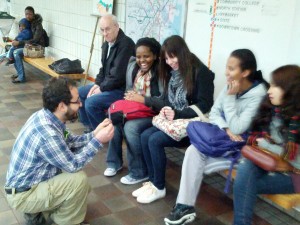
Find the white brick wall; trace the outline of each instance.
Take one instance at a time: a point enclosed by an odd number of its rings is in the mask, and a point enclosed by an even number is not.
[[[36,12],[42,15],[43,19],[43,25],[47,32],[50,38],[50,45],[46,51],[47,55],[58,59],[66,57],[72,59],[80,59],[82,63],[83,68],[86,69],[90,55],[90,48],[97,17],[91,15],[92,13],[92,0],[15,0],[11,0],[11,15],[16,16],[16,23],[10,35],[12,37],[16,36],[17,26],[17,22],[24,17],[24,9],[28,6],[32,6]],[[101,51],[102,37],[99,32],[99,27],[97,27],[97,31],[94,43],[94,50],[89,71],[90,77],[95,77],[97,74],[101,65]],[[125,0],[115,0],[113,12],[118,18],[121,27],[124,31],[125,23]]]

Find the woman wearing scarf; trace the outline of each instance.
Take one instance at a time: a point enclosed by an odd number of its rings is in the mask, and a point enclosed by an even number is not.
[[[247,144],[252,145],[256,145],[280,156],[288,162],[293,167],[293,171],[285,173],[281,172],[269,172],[255,165],[252,161],[245,159],[239,165],[236,178],[234,184],[234,225],[248,225],[252,224],[253,211],[258,194],[287,194],[300,193],[300,153],[299,149],[300,137],[300,103],[299,99],[300,91],[300,67],[295,65],[286,65],[275,70],[272,74],[271,85],[268,91],[268,96],[261,105],[260,109],[251,126],[252,131]]]
[[[163,44],[161,49],[160,58],[159,75],[164,87],[164,94],[166,101],[165,106],[161,109],[160,114],[163,114],[169,121],[182,118],[190,118],[197,117],[197,113],[189,106],[194,105],[201,110],[203,114],[209,112],[213,104],[213,100],[214,86],[213,82],[214,78],[214,73],[207,68],[193,53],[191,53],[184,40],[179,36],[175,35],[166,39]],[[150,127],[141,134],[141,140],[143,153],[147,166],[149,178],[149,182],[144,183],[142,187],[132,193],[139,203],[150,203],[158,199],[165,197],[166,192],[165,185],[166,155],[164,149],[166,147],[184,147],[190,144],[188,136],[180,141],[175,141],[165,133],[154,127]]]

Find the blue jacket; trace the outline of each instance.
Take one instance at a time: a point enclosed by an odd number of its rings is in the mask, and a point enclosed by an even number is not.
[[[25,29],[24,29],[21,31],[19,33],[16,37],[15,40],[19,41],[23,41],[32,39],[33,35],[31,29],[31,23],[25,18],[24,18],[19,21],[19,27],[22,23],[22,25],[25,25]],[[17,46],[20,47],[22,46]]]
[[[22,30],[16,37],[15,40],[19,41],[23,41],[32,39],[32,33],[30,29],[26,29]]]

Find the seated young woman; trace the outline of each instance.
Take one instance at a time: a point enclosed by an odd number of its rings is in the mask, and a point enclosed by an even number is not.
[[[225,130],[231,141],[245,141],[241,135],[246,132],[259,107],[260,103],[266,94],[267,83],[263,78],[261,72],[257,70],[257,63],[254,55],[249,49],[239,49],[232,52],[228,58],[225,72],[227,83],[218,96],[213,106],[209,115],[209,122]],[[196,215],[194,207],[203,178],[204,170],[208,157],[192,144],[186,151],[182,167],[182,171],[179,192],[177,197],[176,204],[171,212],[165,219],[166,224],[182,224],[193,221]]]
[[[190,118],[197,117],[197,113],[189,106],[194,105],[198,107],[204,114],[210,111],[213,101],[214,86],[213,82],[214,78],[214,73],[207,68],[189,49],[186,43],[180,36],[175,35],[166,39],[162,45],[160,57],[160,72],[159,74],[164,85],[164,93],[166,93],[167,106],[162,108],[160,112],[170,121],[181,118]],[[189,145],[189,141],[188,136],[180,141],[175,141],[165,133],[154,126],[145,130],[141,135],[141,139],[143,154],[148,168],[149,182],[144,183],[142,187],[132,193],[139,203],[149,203],[161,198],[165,197],[166,192],[165,185],[166,155],[164,149],[166,147],[181,147]]]
[[[294,171],[288,172],[268,172],[252,163],[252,161],[245,159],[239,164],[236,178],[234,184],[234,225],[252,225],[253,211],[258,194],[287,194],[300,193],[300,153],[299,149],[300,139],[300,103],[299,99],[300,93],[300,67],[296,65],[287,65],[279,68],[272,72],[271,85],[268,91],[268,96],[261,105],[257,115],[254,119],[251,127],[252,135],[248,138],[248,142],[255,143],[260,147],[268,150],[276,154],[281,156],[294,167]]]
[[[146,165],[142,153],[140,139],[140,134],[146,129],[152,126],[152,120],[151,116],[146,118],[136,119],[127,121],[124,125],[122,124],[115,125],[115,131],[113,139],[109,143],[106,161],[107,163],[107,168],[104,173],[105,176],[114,176],[123,167],[122,150],[122,145],[123,137],[125,137],[127,148],[128,170],[128,175],[121,178],[121,182],[125,184],[134,184],[148,179],[148,175]],[[146,37],[138,40],[135,47],[136,51],[136,57],[132,57],[129,61],[126,77],[126,88],[125,99],[142,103],[151,108],[156,109],[155,105],[156,103],[154,97],[161,95],[158,82],[158,67],[160,48],[160,44],[153,38]]]

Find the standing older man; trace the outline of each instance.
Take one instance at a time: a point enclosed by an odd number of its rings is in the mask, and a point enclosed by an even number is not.
[[[102,59],[101,57],[102,66],[97,76],[95,84],[89,85],[79,88],[79,95],[82,102],[83,106],[79,111],[81,122],[89,129],[95,129],[99,123],[103,121],[106,117],[105,112],[111,104],[115,101],[123,98],[126,84],[126,71],[129,59],[129,58],[135,54],[135,45],[131,38],[125,35],[123,31],[119,27],[117,19],[114,15],[108,14],[101,17],[100,22],[100,29],[105,41],[102,47]]]
[[[102,144],[107,142],[113,137],[114,131],[111,121],[107,119],[100,124],[93,132],[82,135],[73,135],[66,128],[66,121],[76,119],[78,110],[81,106],[79,95],[74,81],[63,78],[52,78],[48,83],[43,90],[43,100],[44,108],[32,115],[21,130],[17,138],[12,150],[10,163],[6,179],[5,190],[8,203],[12,208],[25,213],[26,225],[46,225],[42,212],[50,212],[50,216],[55,223],[59,225],[68,225],[83,224],[87,208],[87,196],[90,189],[86,175],[81,170],[96,154],[102,148]]]

